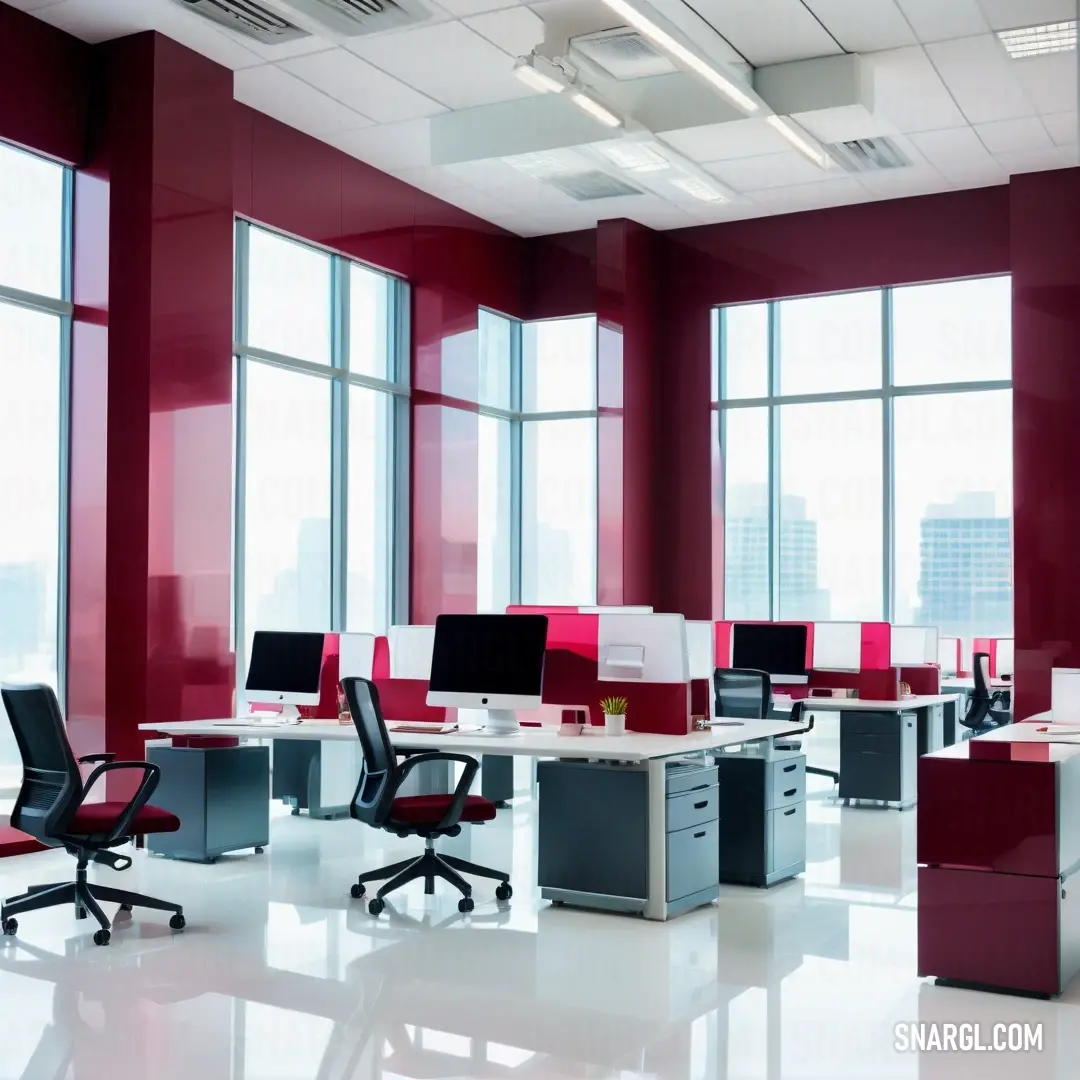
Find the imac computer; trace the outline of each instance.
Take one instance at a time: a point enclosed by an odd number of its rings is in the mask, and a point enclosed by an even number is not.
[[[806,660],[807,646],[807,627],[802,625],[772,624],[736,624],[733,629],[732,667],[739,669],[753,669],[767,672],[774,683],[789,684],[806,684],[808,680]]]
[[[298,706],[315,706],[319,704],[324,640],[324,633],[256,631],[253,638],[245,687],[245,696],[248,703],[281,705],[283,718],[298,717]]]
[[[514,710],[532,710],[540,707],[542,690],[548,619],[542,615],[438,615],[436,622],[427,705],[487,710],[488,718],[484,731],[491,735],[512,735],[520,730]]]

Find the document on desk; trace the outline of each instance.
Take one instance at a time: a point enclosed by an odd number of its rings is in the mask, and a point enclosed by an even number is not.
[[[394,733],[430,735],[443,735],[451,733],[457,730],[457,724],[444,724],[440,725],[429,723],[415,723],[413,724],[400,724],[392,726],[388,729]]]

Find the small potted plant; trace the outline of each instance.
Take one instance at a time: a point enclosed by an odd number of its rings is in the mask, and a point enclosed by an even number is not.
[[[602,700],[600,704],[605,716],[605,734],[610,735],[623,735],[625,731],[626,714],[628,703],[626,697],[609,697]]]

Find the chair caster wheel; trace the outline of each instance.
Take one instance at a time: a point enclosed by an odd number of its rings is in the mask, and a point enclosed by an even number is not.
[[[383,900],[376,897],[371,900],[368,905],[368,910],[371,915],[377,916],[384,910],[385,904]]]
[[[182,913],[175,913],[170,919],[169,925],[172,930],[183,930],[186,925],[186,919]]]
[[[6,936],[14,936],[18,930],[18,921],[14,918],[9,918],[2,921],[2,933]]]
[[[109,930],[101,929],[94,933],[93,938],[94,944],[98,946],[107,946],[111,940],[111,934]]]
[[[291,810],[291,816],[299,816],[301,812],[299,807],[293,807]]]
[[[474,910],[475,904],[471,897],[464,897],[459,901],[458,908],[459,912],[464,913],[468,913]]]
[[[350,889],[350,894],[353,899],[360,899],[365,895],[366,889],[363,884],[353,884]]]
[[[564,906],[564,902],[561,900],[551,900],[551,907],[560,907]]]
[[[265,850],[263,846],[257,846],[253,849],[255,854],[263,854]]]
[[[132,912],[134,907],[130,904],[124,903],[119,906],[119,912]]]
[[[507,883],[502,883],[497,887],[495,895],[498,900],[503,901],[511,899],[513,892],[512,887]]]

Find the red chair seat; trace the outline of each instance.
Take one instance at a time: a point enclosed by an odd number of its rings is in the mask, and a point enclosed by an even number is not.
[[[128,804],[120,800],[80,805],[68,824],[67,831],[75,835],[92,836],[110,833],[116,823],[122,816]],[[179,818],[171,812],[152,805],[145,805],[137,813],[128,830],[130,835],[178,831],[181,824]]]
[[[389,817],[391,821],[411,825],[433,827],[441,821],[453,801],[452,794],[430,794],[424,795],[401,797],[394,800]],[[481,796],[467,795],[460,819],[461,822],[480,822],[495,819],[497,811],[494,804]]]

